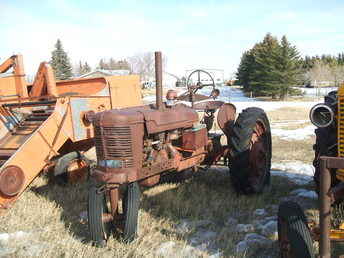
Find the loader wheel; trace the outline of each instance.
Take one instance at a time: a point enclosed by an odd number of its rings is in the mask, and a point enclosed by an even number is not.
[[[278,214],[278,236],[280,251],[280,256],[283,258],[311,258],[315,257],[311,235],[307,223],[307,219],[299,205],[297,203],[289,201],[281,203],[279,207]]]
[[[107,219],[108,215],[110,214],[106,198],[105,192],[99,193],[97,187],[93,186],[89,189],[88,198],[88,225],[91,239],[96,245],[101,247],[105,246],[107,240],[110,234],[112,224],[112,220]]]
[[[240,113],[233,127],[229,140],[231,159],[230,165],[229,165],[232,184],[237,192],[247,194],[256,193],[260,193],[263,191],[264,187],[270,184],[271,152],[271,135],[269,122],[265,112],[261,108],[252,107],[244,110]]]
[[[84,157],[80,152],[74,151],[76,152],[71,152],[66,154],[60,158],[58,160],[55,166],[54,171],[54,175],[57,176],[57,181],[62,184],[71,183],[75,183],[86,180],[88,176],[89,165],[85,158]]]
[[[123,240],[128,243],[132,242],[136,237],[137,235],[138,219],[138,215],[140,199],[140,190],[139,186],[137,182],[133,182],[128,185],[123,197],[122,203],[123,207],[123,214],[124,222],[123,220],[124,225],[123,232]]]

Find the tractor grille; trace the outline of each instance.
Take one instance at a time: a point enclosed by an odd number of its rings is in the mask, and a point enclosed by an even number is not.
[[[130,127],[126,126],[122,127],[105,127],[95,126],[95,143],[97,155],[98,160],[122,160],[122,167],[125,168],[134,167],[132,148],[132,144],[131,133]]]
[[[338,99],[338,144],[338,156],[340,157],[344,157],[344,96],[339,94]],[[344,181],[344,169],[338,169],[337,172],[337,178],[342,181]]]

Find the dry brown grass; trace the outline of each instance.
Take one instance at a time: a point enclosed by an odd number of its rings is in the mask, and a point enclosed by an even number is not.
[[[309,120],[309,109],[301,107],[285,107],[270,111],[267,112],[269,119],[271,123],[283,121],[308,120]]]
[[[314,136],[309,139],[289,141],[283,140],[278,137],[272,137],[272,162],[280,162],[293,161],[297,160],[306,163],[311,164],[313,160],[314,156],[314,152],[312,148],[315,140]]]
[[[87,194],[88,183],[67,186],[63,187],[53,183],[48,183],[45,177],[38,177],[12,209],[4,216],[0,218],[0,231],[8,233],[22,231],[30,233],[30,242],[15,241],[8,246],[18,249],[12,257],[26,256],[29,246],[40,246],[43,250],[40,257],[154,257],[154,250],[163,242],[172,240],[183,245],[187,245],[187,235],[179,235],[175,230],[174,225],[178,224],[181,219],[210,219],[216,223],[213,227],[220,234],[216,240],[219,246],[221,246],[225,256],[233,256],[235,244],[243,238],[243,234],[230,232],[223,227],[224,223],[229,216],[239,217],[239,223],[247,223],[254,220],[253,211],[258,208],[263,208],[268,204],[278,204],[279,199],[296,187],[291,183],[286,185],[285,180],[274,176],[271,191],[257,196],[237,196],[231,187],[228,174],[221,172],[215,168],[208,173],[178,184],[164,184],[151,188],[143,190],[141,201],[139,239],[130,245],[124,244],[117,238],[111,237],[106,248],[97,248],[90,245],[88,236],[87,225],[80,223],[79,214],[86,209],[87,202],[86,198]]]

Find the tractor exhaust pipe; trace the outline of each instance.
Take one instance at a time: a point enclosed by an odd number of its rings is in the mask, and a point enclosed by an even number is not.
[[[316,126],[320,128],[326,127],[332,124],[334,120],[334,112],[330,106],[324,103],[314,105],[310,111],[310,119],[312,123]]]
[[[156,106],[157,110],[161,110],[163,109],[162,94],[163,91],[162,86],[162,57],[161,52],[155,52],[155,71],[156,89]]]

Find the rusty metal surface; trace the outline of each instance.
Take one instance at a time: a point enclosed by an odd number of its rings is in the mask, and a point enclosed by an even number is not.
[[[149,134],[161,132],[168,130],[172,130],[178,128],[190,128],[194,123],[198,122],[198,115],[195,111],[188,107],[184,106],[177,106],[171,109],[167,109],[162,112],[155,110],[142,110],[141,112],[143,115],[146,122],[146,127]]]
[[[162,86],[162,57],[161,52],[155,52],[155,71],[156,89],[156,105],[157,109],[161,111],[163,109],[162,96],[162,91],[163,93]]]
[[[267,164],[267,152],[268,146],[265,138],[266,132],[264,126],[259,122],[257,122],[253,131],[250,142],[249,159],[249,164],[250,170],[248,179],[253,187],[257,187],[258,190],[260,184],[264,183],[264,179],[267,172],[266,168]]]
[[[193,109],[198,110],[215,110],[221,107],[224,103],[223,101],[205,101],[203,102],[195,103],[193,107]]]
[[[331,257],[330,251],[331,246],[330,241],[331,217],[331,199],[329,193],[331,185],[331,177],[328,165],[334,162],[329,162],[329,159],[324,157],[320,157],[320,182],[319,205],[320,229],[321,235],[320,233],[319,250],[319,256],[322,258],[327,258]],[[335,159],[337,160],[333,160],[336,165],[339,160]],[[331,164],[332,166],[335,164]]]
[[[220,108],[218,112],[217,118],[217,122],[219,126],[224,133],[227,137],[230,137],[232,127],[234,124],[236,113],[236,107],[232,104],[228,103],[224,103]]]
[[[0,174],[0,192],[5,195],[8,196],[14,196],[18,194],[22,188],[25,182],[25,175],[22,169],[17,166],[11,165],[12,166],[8,166],[4,169],[2,171]]]
[[[197,94],[192,94],[193,96],[194,101],[196,102],[208,99],[211,97],[209,96],[207,96],[200,94],[195,93]],[[183,101],[190,101],[191,97],[190,93],[186,94],[184,94],[180,96],[178,96],[178,100]]]
[[[190,150],[194,151],[202,147],[207,146],[208,140],[208,135],[207,130],[206,128],[202,128],[198,130],[192,129],[190,129],[184,132],[182,136],[182,148],[186,150]]]
[[[158,183],[160,179],[160,174],[152,176],[140,181],[139,183],[141,186],[145,186],[147,187],[152,186]]]

